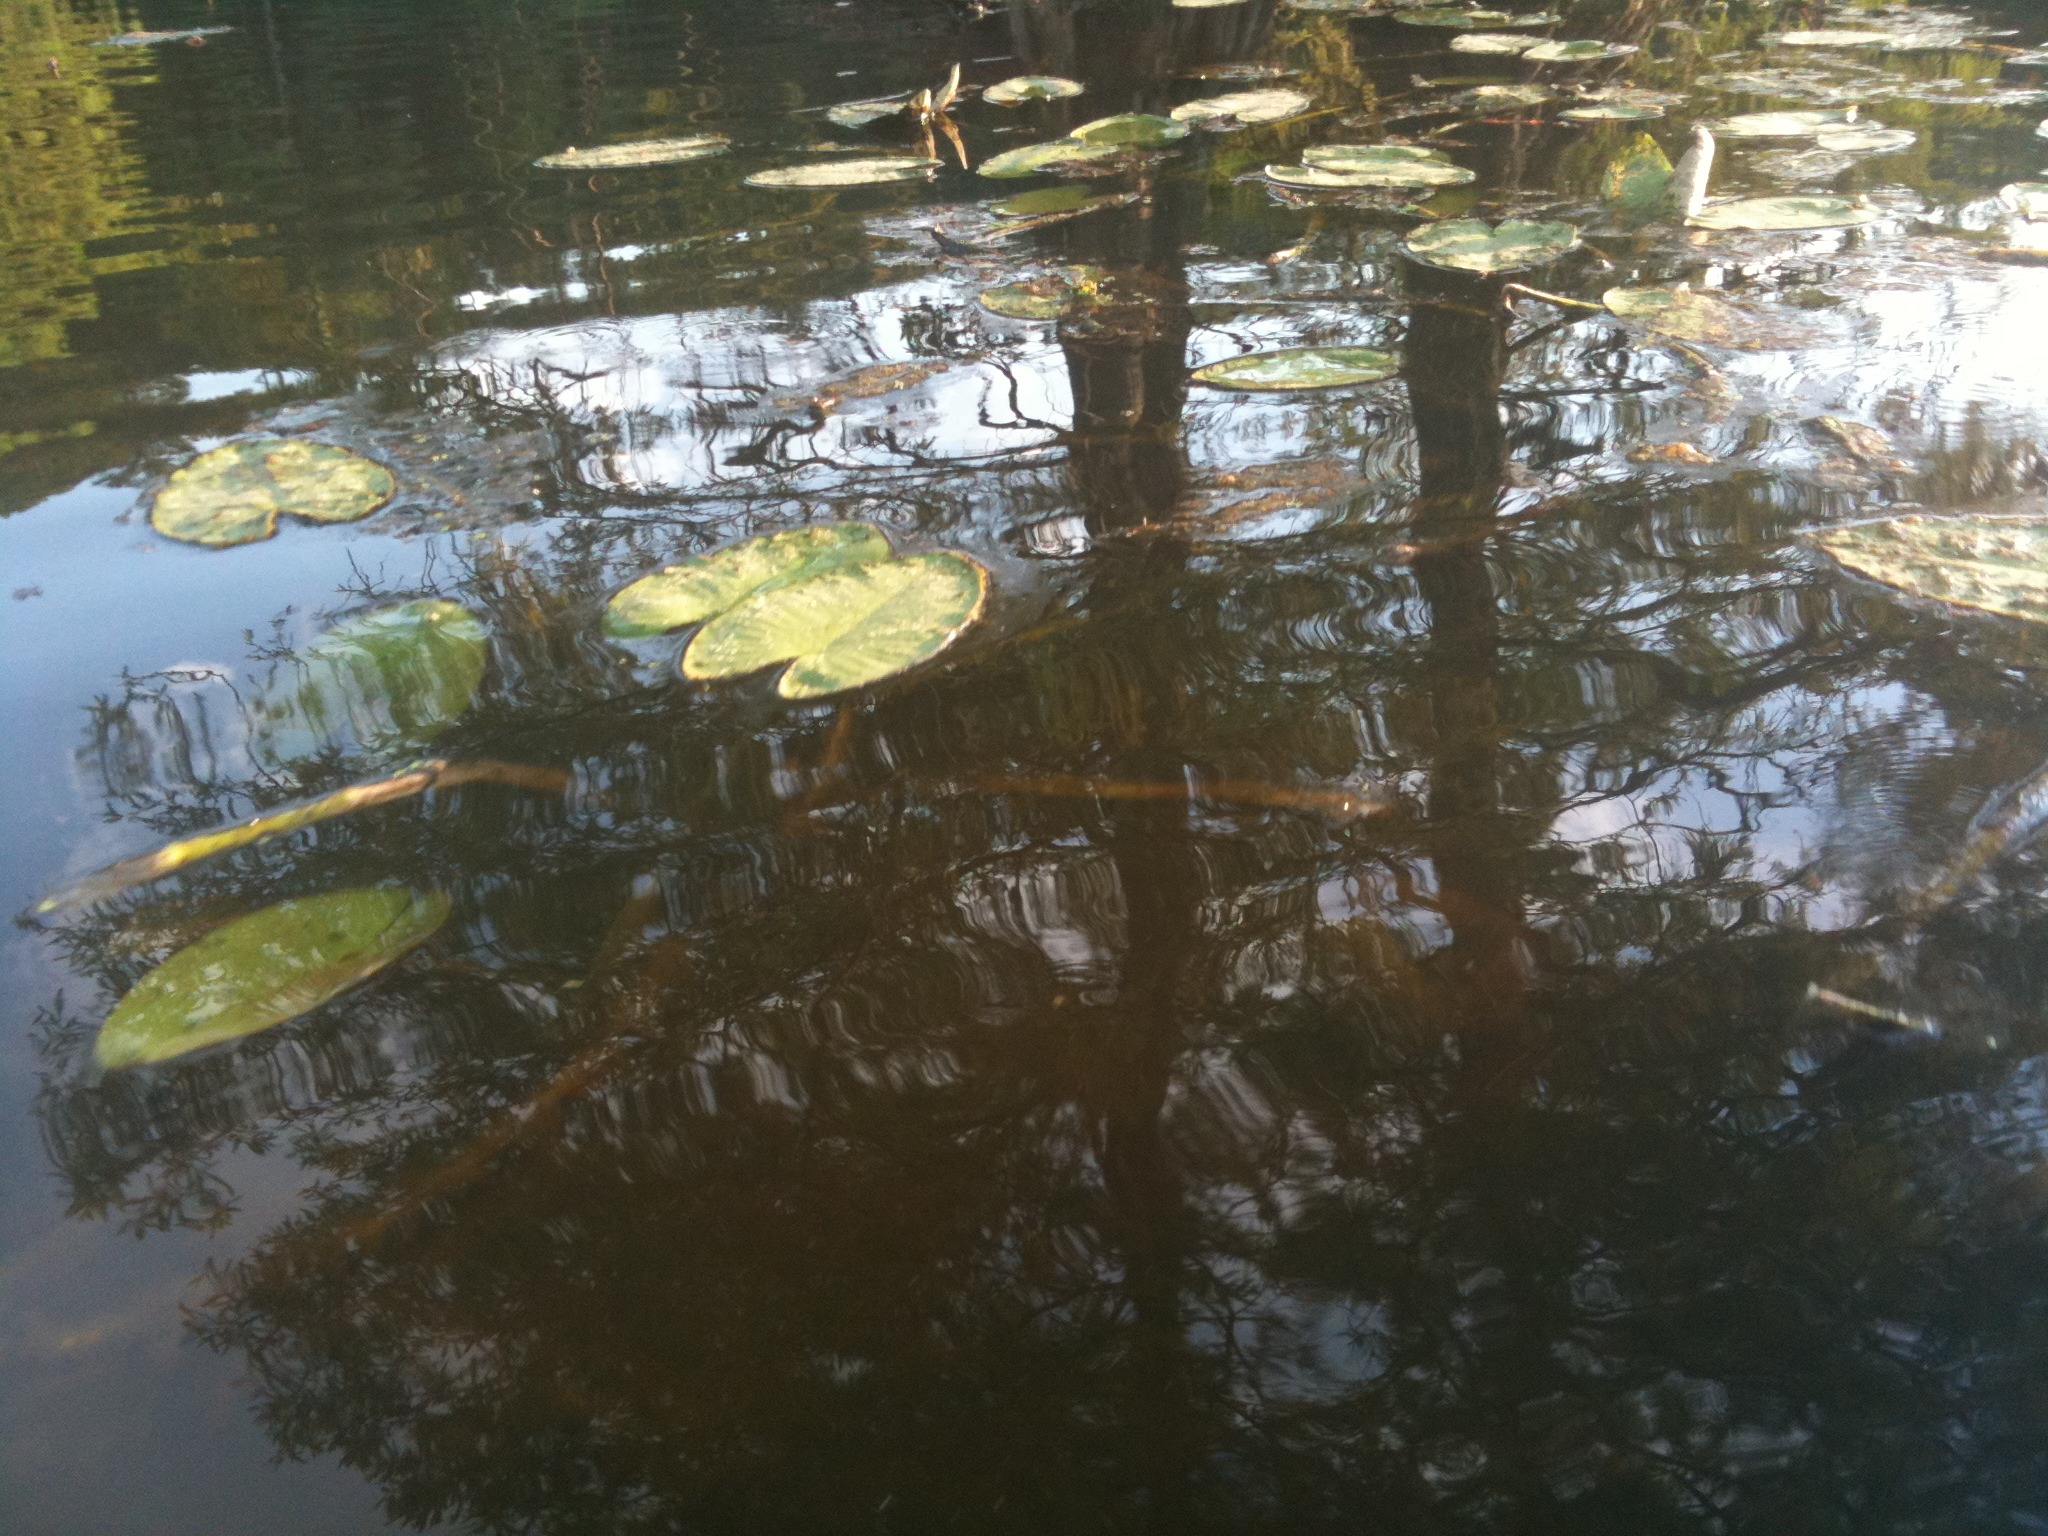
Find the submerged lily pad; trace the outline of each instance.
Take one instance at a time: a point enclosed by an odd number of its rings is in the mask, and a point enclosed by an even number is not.
[[[620,638],[644,637],[668,632],[702,621],[728,609],[766,587],[804,579],[839,565],[889,558],[892,552],[886,536],[871,524],[854,523],[798,528],[750,539],[710,554],[686,560],[635,581],[615,594],[606,606],[605,633]]]
[[[722,154],[730,147],[730,141],[725,135],[708,134],[679,138],[641,141],[584,149],[572,147],[562,152],[540,158],[533,163],[537,168],[549,170],[594,171],[661,166],[697,160]]]
[[[876,682],[916,666],[951,645],[980,614],[986,596],[987,574],[978,561],[947,551],[837,567],[808,579],[761,591],[704,625],[685,652],[681,667],[686,678],[710,680],[740,676],[787,661],[777,692],[787,699],[819,698]]]
[[[1100,197],[1085,185],[1060,185],[1038,188],[991,204],[991,211],[1006,218],[1019,218],[1078,211],[1100,202],[1116,202],[1120,199]]]
[[[1115,158],[1120,152],[1120,146],[1113,144],[1089,144],[1070,139],[1062,139],[1045,143],[1026,146],[1000,153],[983,162],[976,170],[979,175],[994,179],[1011,179],[1087,167]]]
[[[1159,147],[1185,138],[1190,130],[1186,123],[1150,114],[1129,113],[1094,120],[1073,130],[1070,138],[1087,145],[1139,148]]]
[[[1737,200],[1703,207],[1687,221],[1693,227],[1720,231],[1789,232],[1854,227],[1874,222],[1883,215],[1848,198],[1825,196],[1788,196]]]
[[[1555,222],[1506,221],[1494,226],[1479,220],[1456,220],[1437,224],[1416,232],[1401,244],[1401,251],[1411,259],[1429,266],[1476,274],[1487,275],[1531,269],[1552,263],[1578,246],[1578,233],[1573,225]]]
[[[1398,372],[1399,359],[1395,354],[1364,347],[1303,347],[1248,354],[1202,367],[1191,374],[1194,381],[1217,388],[1248,391],[1292,391],[1325,389],[1381,380]]]
[[[745,178],[746,185],[764,188],[797,189],[825,189],[902,183],[928,179],[940,162],[922,157],[890,156],[815,162],[757,172]]]
[[[2048,524],[2040,520],[1909,515],[1871,524],[1830,530],[1817,536],[1816,542],[1838,562],[1859,574],[1917,597],[1949,605],[2048,623]]]
[[[1909,130],[1857,123],[1823,130],[1815,136],[1815,144],[1823,151],[1840,154],[1890,153],[1910,147],[1917,141],[1917,134]]]
[[[1777,111],[1737,115],[1713,126],[1721,137],[1739,139],[1762,138],[1810,138],[1825,130],[1844,126],[1851,121],[1848,111],[1811,110],[1807,111]]]
[[[488,634],[482,622],[456,602],[425,598],[359,615],[334,626],[277,666],[255,707],[259,732],[271,756],[285,761],[319,753],[347,735],[365,749],[380,751],[420,745],[438,734],[468,709],[481,682],[488,655]]]
[[[1624,103],[1588,103],[1566,109],[1559,114],[1563,120],[1577,122],[1626,121],[1643,121],[1665,117],[1665,108]]]
[[[172,474],[156,497],[150,515],[151,526],[167,537],[218,548],[259,541],[274,536],[281,513],[325,524],[358,520],[381,508],[396,492],[396,480],[382,464],[347,449],[323,443],[270,439],[227,444],[201,455]]]
[[[983,100],[996,105],[1007,106],[1033,101],[1065,99],[1083,94],[1085,88],[1081,83],[1064,77],[1037,75],[1011,77],[991,86],[982,93]]]
[[[1063,268],[1028,279],[991,288],[979,296],[980,304],[991,312],[1006,318],[1031,321],[1056,320],[1100,293],[1106,274],[1098,267],[1080,265]]]
[[[1174,108],[1171,115],[1174,120],[1213,130],[1262,125],[1297,116],[1308,110],[1312,104],[1311,98],[1301,92],[1280,88],[1269,88],[1195,100]]]
[[[2001,189],[1999,196],[2002,203],[2020,215],[2023,219],[2048,221],[2048,182],[2013,183]]]
[[[1674,177],[1674,166],[1653,136],[1644,133],[1638,135],[1633,143],[1610,162],[1603,176],[1602,194],[1606,201],[1630,212],[1641,213],[1649,212],[1663,202]]]
[[[1535,44],[1522,55],[1525,60],[1536,63],[1568,62],[1573,63],[1595,62],[1627,56],[1638,51],[1637,45],[1619,44],[1596,40],[1557,40]]]
[[[445,921],[451,908],[445,896],[397,887],[371,887],[286,901],[226,924],[177,953],[146,975],[113,1009],[100,1030],[95,1047],[97,1062],[109,1069],[162,1062],[217,1043],[257,1033],[307,1013],[377,973],[430,937]]]
[[[1683,286],[1675,288],[1612,288],[1602,294],[1602,303],[1616,316],[1648,332],[1692,343],[1748,350],[1796,347],[1811,341],[1810,329],[1796,321],[1773,317],[1709,291],[1696,291]]]
[[[1512,33],[1475,32],[1462,34],[1451,39],[1450,47],[1453,51],[1481,55],[1511,55],[1523,53],[1536,44],[1538,38]]]

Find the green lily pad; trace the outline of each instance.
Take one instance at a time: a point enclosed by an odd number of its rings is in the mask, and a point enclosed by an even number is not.
[[[862,128],[903,114],[910,104],[911,93],[905,92],[893,96],[861,100],[834,105],[825,110],[828,120],[839,126],[849,128]]]
[[[1486,10],[1472,10],[1438,6],[1405,10],[1396,15],[1396,20],[1407,25],[1463,29],[1507,26],[1519,24],[1509,13]]]
[[[1825,196],[1788,196],[1737,200],[1703,207],[1686,222],[1693,227],[1720,231],[1789,232],[1854,227],[1873,222],[1882,216],[1879,210],[1868,208],[1848,198]]]
[[[1526,61],[1537,63],[1587,63],[1623,57],[1639,51],[1635,45],[1619,44],[1596,40],[1557,40],[1535,44],[1522,55]]]
[[[346,737],[372,751],[395,750],[428,742],[468,709],[481,682],[488,655],[488,634],[482,622],[459,604],[442,599],[423,599],[359,615],[333,627],[277,665],[254,707],[258,733],[272,758],[286,761],[317,754]]]
[[[1300,92],[1281,87],[1232,93],[1191,101],[1173,109],[1171,116],[1175,120],[1213,131],[1261,125],[1299,116],[1312,106],[1312,98]]]
[[[535,167],[546,170],[597,171],[662,166],[708,158],[724,153],[731,142],[725,135],[708,134],[680,138],[640,141],[585,149],[573,148],[535,160]]]
[[[381,508],[396,492],[396,480],[385,466],[342,447],[300,440],[267,439],[227,444],[201,455],[172,474],[154,500],[150,525],[167,537],[217,548],[259,541],[274,536],[281,513],[325,524],[358,520]]]
[[[1062,185],[1039,188],[991,204],[991,211],[1006,218],[1027,217],[1078,211],[1101,201],[1117,201],[1100,197],[1084,185]]]
[[[1810,138],[1825,130],[1845,126],[1851,119],[1846,111],[1810,110],[1806,111],[1776,111],[1738,115],[1713,126],[1721,137],[1734,139],[1779,138],[1789,139]]]
[[[1454,37],[1449,44],[1452,51],[1480,55],[1513,55],[1522,53],[1534,46],[1538,39],[1513,33],[1471,32]]]
[[[1323,187],[1415,189],[1462,185],[1475,181],[1477,173],[1446,161],[1327,158],[1305,167],[1268,166],[1265,175],[1280,185]]]
[[[1056,320],[1100,295],[1107,275],[1095,266],[1076,265],[986,290],[979,297],[979,303],[991,312],[1009,319],[1032,321]]]
[[[605,633],[618,638],[637,638],[669,632],[720,614],[763,588],[806,578],[837,565],[890,558],[892,551],[885,534],[871,525],[859,522],[792,529],[754,538],[671,566],[629,584],[609,599],[604,620]]]
[[[163,1062],[216,1043],[248,1036],[305,1014],[374,975],[430,937],[450,915],[447,897],[398,887],[372,887],[286,901],[233,921],[175,954],[144,977],[112,1010],[98,1034],[94,1055],[105,1069]]]
[[[1831,530],[1818,535],[1815,542],[1838,562],[1859,574],[1917,597],[1957,607],[2048,623],[2048,524],[2039,520],[1908,515],[1876,523]]]
[[[757,172],[745,178],[746,185],[763,188],[790,189],[826,189],[903,183],[928,179],[940,162],[922,157],[890,156],[815,162]]]
[[[1462,93],[1455,99],[1459,104],[1483,111],[1493,111],[1505,108],[1530,107],[1544,104],[1553,99],[1553,92],[1544,86],[1529,84],[1488,84],[1475,87]]]
[[[1132,113],[1097,119],[1074,129],[1069,137],[1082,144],[1128,148],[1155,148],[1184,139],[1190,131],[1186,123],[1150,114]]]
[[[1756,310],[1737,304],[1717,294],[1684,288],[1640,288],[1616,287],[1603,293],[1602,302],[1611,313],[1647,332],[1691,343],[1752,350],[1799,345],[1808,339],[1798,327],[1775,327],[1766,323]]]
[[[1065,99],[1083,94],[1085,88],[1081,83],[1064,77],[1027,75],[1010,78],[988,87],[982,94],[985,101],[995,105],[1008,106],[1034,101]]]
[[[1846,154],[1891,153],[1910,147],[1917,141],[1917,134],[1909,130],[1857,123],[1823,130],[1814,137],[1817,148],[1831,153]]]
[[[1651,135],[1644,133],[1609,163],[1603,176],[1602,195],[1607,202],[1630,212],[1645,213],[1655,209],[1664,199],[1674,177],[1674,167],[1662,148]]]
[[[1002,152],[983,162],[976,170],[979,175],[993,179],[1011,179],[1084,168],[1115,158],[1122,148],[1114,144],[1087,144],[1067,138]]]
[[[1564,120],[1574,122],[1641,121],[1660,119],[1666,115],[1663,107],[1621,103],[1588,103],[1563,110],[1559,115]]]
[[[1331,191],[1368,192],[1387,189],[1389,185],[1374,172],[1356,174],[1343,170],[1317,166],[1276,165],[1267,165],[1262,172],[1264,179],[1276,186],[1291,190],[1312,192]]]
[[[1429,266],[1483,275],[1525,270],[1550,264],[1579,245],[1576,227],[1560,222],[1505,221],[1496,226],[1477,220],[1459,220],[1440,223],[1416,232],[1400,245],[1403,253],[1413,260]]]
[[[1832,47],[1855,48],[1885,45],[1893,41],[1894,35],[1886,32],[1848,29],[1821,29],[1817,30],[1796,30],[1765,37],[1764,42],[1786,46],[1824,48]]]
[[[1246,391],[1293,391],[1326,389],[1376,381],[1392,376],[1400,367],[1397,355],[1365,347],[1302,347],[1241,355],[1197,369],[1191,376],[1197,382],[1216,388]]]
[[[2027,220],[2048,220],[2048,182],[2013,183],[2001,189],[1999,195],[2001,202]]]
[[[1424,163],[1451,164],[1449,156],[1439,149],[1407,145],[1362,145],[1337,143],[1313,146],[1303,151],[1302,159],[1305,164],[1335,168],[1346,165],[1379,167],[1383,165]]]
[[[945,551],[837,567],[811,578],[761,591],[703,626],[684,653],[681,671],[692,680],[710,680],[740,676],[789,661],[776,691],[787,699],[819,698],[876,682],[916,666],[948,647],[978,618],[986,597],[987,573],[979,563],[957,552]]]

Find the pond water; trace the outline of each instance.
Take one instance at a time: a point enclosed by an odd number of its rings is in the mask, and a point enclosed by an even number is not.
[[[1520,33],[1634,50],[1550,64],[1448,44],[1528,21],[1159,0],[14,0],[0,19],[0,715],[8,983],[0,1048],[0,1523],[10,1532],[1718,1532],[2048,1532],[2048,789],[2048,609],[2031,566],[1886,565],[1908,515],[1979,519],[2027,555],[2048,515],[2048,238],[2047,16],[2034,4],[1958,10],[1578,0]],[[939,568],[987,588],[870,677],[804,638],[686,679],[687,626],[622,639],[610,598],[637,578],[767,533],[841,525],[891,558],[820,575],[862,586]],[[282,517],[228,548],[165,536],[208,467],[368,466],[304,447],[345,448],[389,472],[353,522]],[[1308,98],[1030,180],[963,170],[1103,117],[1269,88]],[[1402,242],[1460,218],[1569,224],[1514,287],[1405,259]],[[1688,228],[1663,177],[1705,122],[1720,129],[1706,198],[1841,198],[1798,232]],[[1277,186],[1325,145],[1395,143],[1459,169],[1411,192]],[[1247,391],[1189,376],[1240,354],[1306,345],[1387,353],[1337,388]],[[182,864],[77,881],[177,840],[365,783],[362,802]],[[836,124],[829,105],[941,85],[957,61],[966,90],[934,123]],[[748,185],[762,171],[907,154],[910,180],[837,189]],[[543,156],[714,134],[706,153],[656,166],[537,169]],[[207,988],[240,987],[269,1027],[188,1050]],[[1081,95],[997,106],[979,89],[1021,74],[1073,79]],[[1613,288],[1673,291],[1686,323],[1604,308]],[[1024,281],[1048,318],[1003,318],[977,296]],[[375,928],[314,955],[301,919]],[[1827,113],[1751,138],[1730,117]]]

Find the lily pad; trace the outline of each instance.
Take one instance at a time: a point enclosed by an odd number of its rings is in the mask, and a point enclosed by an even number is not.
[[[1766,37],[1763,41],[1786,46],[1820,48],[1836,47],[1847,48],[1882,46],[1894,42],[1894,34],[1878,31],[1844,29],[1795,30]]]
[[[1087,144],[1068,138],[1045,143],[1026,146],[1000,153],[983,162],[977,169],[979,175],[993,179],[1011,179],[1089,167],[1114,158],[1120,153],[1120,146],[1112,144]]]
[[[301,1016],[364,981],[425,941],[446,921],[451,907],[445,895],[384,886],[353,889],[282,902],[227,924],[170,957],[141,980],[112,1010],[98,1034],[94,1055],[102,1066],[110,1069],[163,1062],[216,1043],[247,1036]]]
[[[1391,160],[1330,158],[1305,167],[1268,166],[1266,176],[1280,185],[1415,189],[1463,185],[1476,180],[1476,172],[1441,160]],[[1315,173],[1315,180],[1299,179],[1306,173]]]
[[[1644,133],[1610,162],[1603,176],[1602,194],[1606,201],[1629,212],[1647,213],[1662,203],[1674,178],[1674,166],[1653,136]]]
[[[1692,227],[1720,231],[1791,232],[1862,226],[1881,218],[1881,212],[1847,198],[1824,196],[1788,196],[1737,200],[1704,206],[1687,221]]]
[[[1638,51],[1637,45],[1619,44],[1596,40],[1557,40],[1535,44],[1522,55],[1526,61],[1537,63],[1588,63],[1624,57]]]
[[[1480,55],[1519,55],[1534,46],[1538,39],[1513,33],[1487,32],[1471,32],[1454,37],[1449,44],[1452,51]]]
[[[1845,154],[1890,153],[1905,149],[1917,142],[1917,134],[1909,130],[1857,123],[1823,130],[1814,137],[1817,148],[1832,153]]]
[[[1132,113],[1097,119],[1074,129],[1069,137],[1082,144],[1128,148],[1155,148],[1184,139],[1190,131],[1186,123],[1150,114]]]
[[[1553,92],[1544,86],[1529,84],[1489,84],[1475,87],[1461,94],[1457,99],[1461,104],[1483,111],[1542,105],[1553,99]]]
[[[1817,536],[1819,546],[1848,569],[1910,595],[1948,605],[2048,623],[2048,524],[2040,520],[1909,515],[1876,523],[1830,530]]]
[[[1505,221],[1495,226],[1479,220],[1457,220],[1440,223],[1416,232],[1401,244],[1401,251],[1411,259],[1429,266],[1488,276],[1540,267],[1555,261],[1579,245],[1576,227],[1558,222]]]
[[[273,537],[281,513],[324,524],[359,520],[383,506],[396,492],[396,480],[382,464],[349,450],[324,443],[269,439],[227,444],[207,452],[173,473],[156,497],[150,515],[151,526],[167,537],[217,548],[238,545]]]
[[[2048,182],[2011,183],[2000,190],[1999,196],[2002,203],[2027,220],[2048,220]]]
[[[1563,120],[1575,122],[1644,121],[1662,118],[1666,115],[1663,107],[1618,103],[1588,103],[1564,109],[1559,115]]]
[[[1438,6],[1404,10],[1397,14],[1396,20],[1408,25],[1463,29],[1503,27],[1529,24],[1506,12],[1491,10],[1471,10]]]
[[[1717,294],[1688,288],[1642,288],[1616,287],[1603,293],[1602,302],[1611,313],[1649,333],[1692,343],[1750,350],[1801,345],[1808,338],[1797,326],[1775,327],[1765,322],[1756,310],[1733,302]]]
[[[1101,198],[1085,185],[1060,185],[1035,189],[991,204],[991,211],[1006,218],[1036,217],[1042,215],[1079,211],[1099,202],[1114,202],[1116,198]]]
[[[977,561],[953,551],[836,567],[812,578],[762,591],[704,625],[685,652],[681,667],[686,678],[708,680],[740,676],[788,661],[776,691],[787,699],[819,698],[876,682],[918,665],[951,645],[979,616],[986,598],[987,572]]]
[[[1187,9],[1200,9],[1219,8],[1246,3],[1246,0],[1172,0],[1172,8]]]
[[[708,158],[724,153],[730,146],[730,139],[717,133],[679,138],[640,141],[583,149],[572,147],[560,153],[543,157],[533,162],[537,168],[548,170],[597,171],[662,166]]]
[[[606,606],[605,633],[620,638],[644,637],[668,632],[708,619],[767,587],[803,579],[842,564],[890,558],[892,551],[885,534],[871,525],[859,522],[793,529],[749,539],[716,552],[677,563],[631,583],[614,595]]]
[[[903,114],[911,102],[912,94],[905,92],[893,96],[861,100],[834,105],[825,110],[828,120],[839,126],[850,128],[862,128]]]
[[[903,183],[928,179],[940,162],[922,157],[890,156],[814,162],[753,173],[745,178],[746,184],[753,187],[786,189],[827,189]]]
[[[995,105],[1008,106],[1034,101],[1066,99],[1083,94],[1085,87],[1079,82],[1063,77],[1036,75],[1011,77],[988,87],[982,94],[985,101]]]
[[[1739,139],[1810,138],[1825,130],[1842,127],[1851,121],[1848,111],[1809,110],[1805,111],[1776,111],[1737,115],[1713,126],[1721,137]]]
[[[1333,167],[1356,165],[1360,167],[1420,163],[1450,164],[1449,156],[1439,149],[1409,145],[1362,145],[1337,143],[1313,146],[1303,151],[1302,157],[1304,164]]]
[[[1267,124],[1298,116],[1311,108],[1312,98],[1300,92],[1282,88],[1268,88],[1194,100],[1174,108],[1171,115],[1174,120],[1213,131]]]
[[[488,634],[482,622],[459,604],[441,599],[423,599],[358,615],[332,628],[299,650],[274,670],[254,708],[258,731],[271,757],[287,761],[320,753],[346,737],[372,751],[395,750],[428,742],[468,709],[481,682],[488,656]]]
[[[1302,347],[1241,355],[1194,370],[1192,379],[1215,388],[1248,391],[1289,391],[1329,389],[1386,379],[1399,370],[1399,359],[1395,354],[1365,347]]]
[[[1106,275],[1100,268],[1085,265],[1067,267],[1035,277],[989,289],[979,296],[979,303],[991,312],[1006,318],[1031,321],[1055,321],[1098,294]]]

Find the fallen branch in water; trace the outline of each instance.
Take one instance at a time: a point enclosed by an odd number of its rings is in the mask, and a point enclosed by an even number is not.
[[[1058,775],[1032,779],[1001,777],[979,780],[974,787],[983,793],[1064,798],[1139,801],[1207,801],[1218,804],[1310,811],[1348,821],[1388,811],[1392,807],[1355,791],[1314,789],[1226,780],[1202,782],[1198,784],[1106,780],[1083,776]]]

